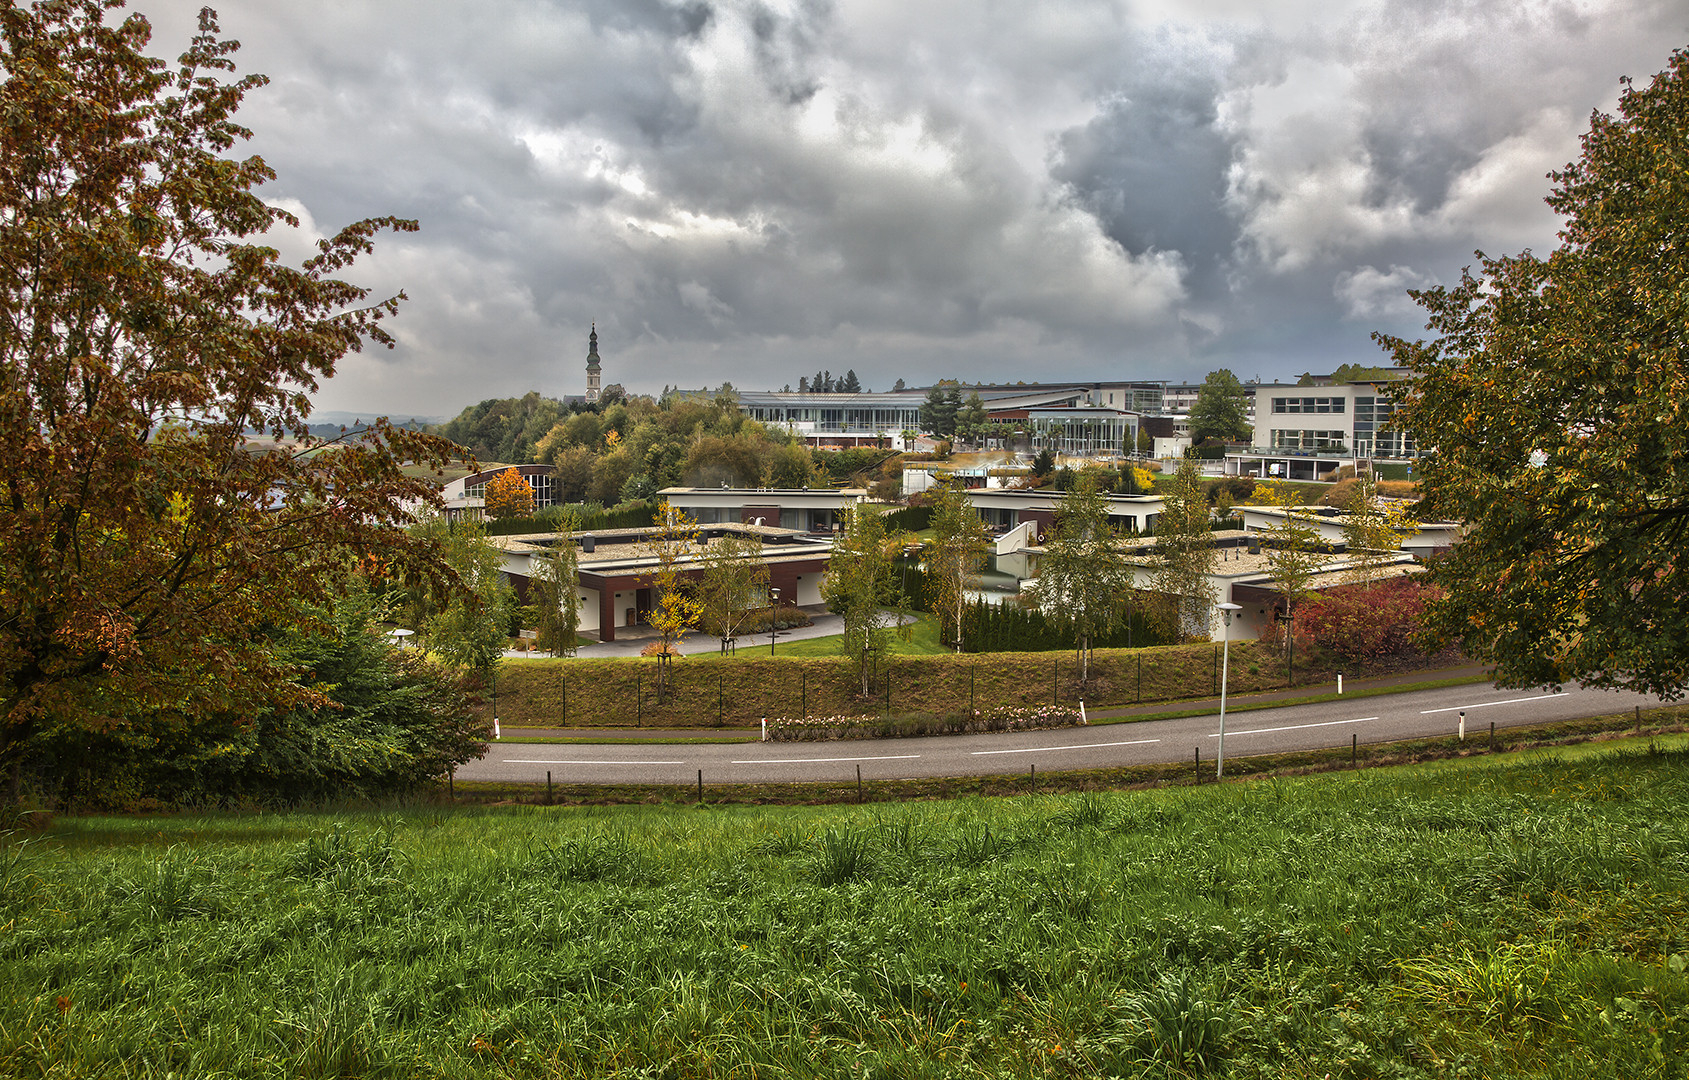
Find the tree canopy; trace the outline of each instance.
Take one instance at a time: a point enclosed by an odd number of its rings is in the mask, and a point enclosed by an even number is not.
[[[1131,586],[1130,576],[1108,521],[1108,505],[1091,470],[1080,473],[1073,492],[1063,498],[1054,515],[1053,535],[1046,543],[1035,584],[1029,590],[1038,607],[1056,627],[1074,632],[1082,683],[1088,681],[1089,661],[1094,641],[1116,625],[1121,615],[1120,600]]]
[[[1467,523],[1467,535],[1430,573],[1447,595],[1426,605],[1431,635],[1495,666],[1498,678],[1513,687],[1578,683],[1626,687],[1677,699],[1689,680],[1689,477],[1689,116],[1689,51],[1679,50],[1646,88],[1625,82],[1616,115],[1593,114],[1579,160],[1554,173],[1548,204],[1565,219],[1558,246],[1546,256],[1479,257],[1457,285],[1411,293],[1428,313],[1432,339],[1414,342],[1376,335],[1397,361],[1419,373],[1404,389],[1400,423],[1435,451],[1419,468],[1426,513]]]
[[[991,551],[990,536],[960,479],[952,476],[942,484],[933,503],[930,524],[933,536],[925,552],[924,565],[928,607],[939,619],[941,641],[962,649],[962,624],[968,593],[977,587],[980,573]]]
[[[496,520],[531,515],[534,505],[534,498],[532,489],[516,468],[512,467],[499,473],[485,484],[484,511],[490,517]]]
[[[842,617],[844,625],[840,648],[860,680],[862,696],[868,697],[875,658],[884,653],[889,643],[893,621],[900,624],[908,602],[896,574],[895,557],[905,538],[897,534],[888,535],[880,507],[858,502],[848,509],[844,531],[836,543],[821,590],[830,610]]]
[[[258,75],[223,81],[237,43],[221,40],[209,9],[177,67],[145,55],[151,28],[139,14],[107,26],[108,2],[64,0],[0,9],[0,394],[0,667],[0,764],[12,770],[39,740],[119,726],[138,713],[190,722],[324,700],[259,630],[297,625],[333,597],[347,560],[378,552],[385,564],[437,579],[445,571],[433,546],[405,535],[406,505],[438,503],[435,485],[400,470],[408,462],[439,468],[448,462],[449,443],[380,423],[325,442],[310,436],[308,395],[365,341],[393,344],[379,322],[397,311],[402,295],[371,303],[364,288],[336,279],[383,229],[415,230],[415,223],[390,217],[361,221],[318,243],[318,253],[298,267],[285,266],[261,234],[299,221],[255,192],[275,175],[262,159],[224,156],[250,133],[232,118],[245,95],[266,81]]]
[[[1190,414],[1190,428],[1193,438],[1199,442],[1214,439],[1224,441],[1242,441],[1249,437],[1251,430],[1247,416],[1247,397],[1239,380],[1229,369],[1220,369],[1208,374],[1200,388]]]

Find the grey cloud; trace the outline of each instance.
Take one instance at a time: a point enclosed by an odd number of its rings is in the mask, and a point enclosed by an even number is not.
[[[1188,378],[1218,366],[1273,377],[1377,356],[1367,331],[1418,332],[1395,290],[1411,281],[1450,280],[1475,246],[1501,251],[1553,241],[1540,174],[1572,155],[1589,108],[1611,103],[1620,73],[1648,77],[1687,28],[1665,0],[1615,6],[1473,0],[1428,9],[1412,0],[1320,5],[1318,22],[1294,4],[1224,5],[1226,21],[1182,15],[1149,26],[1113,0],[981,8],[962,0],[893,5],[830,4],[816,0],[413,0],[224,0],[224,31],[247,42],[238,63],[275,78],[241,113],[279,177],[265,197],[295,201],[324,230],[373,213],[419,217],[422,233],[384,239],[352,276],[382,293],[404,287],[413,301],[393,326],[402,346],[351,358],[319,397],[323,407],[445,413],[492,394],[578,391],[587,323],[598,321],[609,380],[651,391],[666,383],[778,386],[818,367],[853,368],[872,386],[929,379]],[[158,52],[178,52],[192,26],[183,4],[159,14]]]

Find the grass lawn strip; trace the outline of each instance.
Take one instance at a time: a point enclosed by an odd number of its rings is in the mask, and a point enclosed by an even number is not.
[[[768,1077],[1502,1077],[1682,1077],[1689,1041],[1689,749],[1662,739],[1304,777],[1174,788],[852,807],[392,807],[313,813],[68,818],[7,847],[0,861],[0,1074],[41,1076]]]

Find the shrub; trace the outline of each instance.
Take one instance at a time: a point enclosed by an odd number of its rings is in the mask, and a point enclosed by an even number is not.
[[[1350,660],[1370,660],[1414,651],[1413,639],[1426,600],[1435,598],[1435,588],[1409,577],[1400,577],[1373,584],[1338,587],[1301,604],[1295,621],[1299,637],[1305,633],[1317,643]]]
[[[768,721],[768,739],[778,741],[812,741],[859,738],[909,737],[942,734],[1019,731],[1078,725],[1081,719],[1078,708],[1064,705],[1044,705],[1029,707],[1003,707],[992,710],[941,714],[919,713],[890,716],[870,714],[776,719]]]

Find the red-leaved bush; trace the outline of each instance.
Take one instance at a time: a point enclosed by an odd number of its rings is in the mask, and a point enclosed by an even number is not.
[[[1399,577],[1372,584],[1339,586],[1303,602],[1297,609],[1296,628],[1299,639],[1305,634],[1332,651],[1351,660],[1370,660],[1413,650],[1412,636],[1419,626],[1424,603],[1438,595],[1436,588],[1409,577]]]

